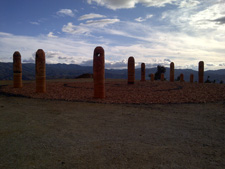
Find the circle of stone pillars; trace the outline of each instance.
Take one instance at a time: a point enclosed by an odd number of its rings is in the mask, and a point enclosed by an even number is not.
[[[184,76],[181,72],[180,77],[180,82],[184,82]]]
[[[128,84],[134,84],[135,78],[135,62],[134,57],[130,56],[132,57],[129,57],[128,62]]]
[[[141,80],[142,82],[146,81],[145,78],[145,63],[142,63],[141,66]]]
[[[93,56],[93,70],[94,88],[94,98],[101,98],[99,99],[105,98],[105,58],[104,49],[101,47],[99,46],[95,48]]]
[[[199,80],[198,78],[199,83],[203,83],[204,81],[204,63],[205,62],[201,61],[199,63],[199,73],[198,71]]]
[[[154,82],[154,74],[152,73],[150,74],[151,78],[151,82]]]
[[[14,88],[22,88],[22,71],[21,56],[20,54],[17,50],[15,53],[14,51],[13,58],[13,84]]]
[[[164,73],[161,73],[161,75],[160,80],[163,81],[164,81]]]
[[[38,49],[36,53],[35,63],[36,65],[36,92],[39,93],[45,93],[46,91],[46,72],[45,57],[45,53],[42,49]]]
[[[194,81],[194,75],[192,73],[190,76],[190,83],[193,83]]]
[[[170,82],[174,82],[174,63],[172,61],[170,64]]]

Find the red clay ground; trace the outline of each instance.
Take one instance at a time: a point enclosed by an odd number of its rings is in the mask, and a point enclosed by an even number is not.
[[[106,80],[106,98],[102,100],[93,98],[93,81],[70,81],[66,80],[64,81],[47,81],[47,92],[43,94],[39,94],[35,92],[35,82],[25,83],[22,89],[16,89],[11,86],[13,85],[5,86],[1,87],[0,92],[8,94],[25,96],[25,97],[46,99],[55,100],[77,101],[88,102],[111,103],[128,103],[137,104],[174,103],[202,103],[224,101],[225,99],[225,84],[203,84],[183,82],[165,82],[158,81],[152,82],[148,81],[144,82],[136,81],[134,85],[128,85],[126,80]]]

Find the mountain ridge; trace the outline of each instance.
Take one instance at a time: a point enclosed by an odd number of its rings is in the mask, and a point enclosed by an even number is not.
[[[46,78],[49,79],[61,79],[63,78],[74,79],[79,76],[87,73],[92,74],[93,72],[93,67],[91,66],[83,66],[75,64],[62,64],[58,63],[60,64],[46,64]],[[218,83],[221,81],[225,82],[225,69],[221,69],[217,70],[211,70],[205,71],[204,76],[204,80],[206,80],[209,75],[209,80]],[[13,63],[8,63],[0,62],[0,80],[12,80],[13,78]],[[127,69],[105,69],[105,77],[108,79],[126,79],[127,77]],[[24,63],[22,66],[22,70],[23,80],[34,80],[35,78],[35,64],[33,63]],[[197,71],[190,69],[175,69],[175,81],[182,72],[184,75],[184,80],[189,82],[190,74],[194,74],[194,81],[197,81],[198,75],[198,71]],[[148,74],[154,73],[156,72],[156,68],[146,68],[146,79],[150,79]],[[141,79],[141,68],[136,68],[135,71],[135,79],[137,80]],[[168,81],[169,77],[170,68],[166,67],[166,70],[165,77]]]

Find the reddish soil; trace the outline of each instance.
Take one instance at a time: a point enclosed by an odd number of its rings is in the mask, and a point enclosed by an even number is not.
[[[106,80],[106,99],[93,99],[93,82],[86,82],[80,81],[67,81],[63,82],[47,81],[47,92],[43,94],[39,94],[35,92],[35,83],[25,83],[21,89],[16,89],[11,86],[13,85],[3,86],[1,87],[0,92],[5,94],[23,96],[31,98],[37,98],[55,100],[77,101],[88,102],[111,103],[130,103],[135,104],[172,103],[202,103],[224,101],[225,99],[225,84],[204,84],[181,82],[165,82],[158,81],[152,82],[148,81],[144,82],[137,81],[133,84],[128,85],[126,80]]]

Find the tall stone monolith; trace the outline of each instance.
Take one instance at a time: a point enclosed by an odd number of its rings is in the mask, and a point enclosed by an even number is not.
[[[170,82],[174,82],[174,63],[172,61],[170,64]]]
[[[181,72],[180,77],[180,82],[184,82],[184,76]]]
[[[161,73],[161,75],[160,80],[163,81],[164,81],[164,73]]]
[[[21,56],[20,54],[17,50],[15,53],[14,51],[13,58],[13,84],[14,88],[21,88],[22,86],[22,71]]]
[[[95,48],[93,56],[93,70],[94,88],[94,98],[98,98],[102,99],[105,98],[105,58],[104,49],[101,47],[99,46]]]
[[[45,53],[42,49],[38,49],[36,53],[35,63],[36,65],[36,92],[39,93],[45,93],[46,91],[46,68]]]
[[[192,74],[190,74],[190,83],[193,83],[194,81],[194,75]]]
[[[141,66],[141,80],[142,82],[146,81],[145,78],[145,63],[142,63]]]
[[[204,63],[205,62],[201,61],[199,63],[199,73],[198,71],[199,80],[198,78],[199,83],[203,83],[204,81]]]
[[[152,73],[150,74],[151,78],[151,81],[154,82],[154,74]]]
[[[130,56],[132,57],[129,57],[128,62],[128,84],[134,84],[135,78],[135,62],[134,57]]]

